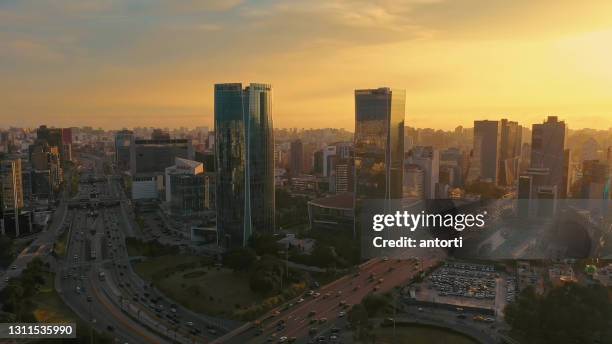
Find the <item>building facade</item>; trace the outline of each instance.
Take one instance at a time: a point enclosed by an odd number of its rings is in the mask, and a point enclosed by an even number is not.
[[[226,247],[244,247],[254,232],[272,233],[275,228],[274,161],[274,146],[272,112],[272,89],[270,85],[253,83],[246,87],[239,83],[215,84],[215,142],[217,177],[216,184],[216,199],[217,229],[221,244]]]

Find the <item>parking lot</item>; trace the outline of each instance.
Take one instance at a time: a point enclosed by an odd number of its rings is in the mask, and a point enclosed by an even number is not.
[[[508,301],[508,297],[514,297],[514,290],[508,294],[508,283],[504,274],[496,271],[493,265],[453,262],[448,262],[436,270],[430,275],[417,287],[414,295],[417,300],[438,303],[449,304],[459,306],[491,309],[499,313]]]

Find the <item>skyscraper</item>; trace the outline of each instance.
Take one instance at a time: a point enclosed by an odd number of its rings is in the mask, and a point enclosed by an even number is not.
[[[355,209],[356,229],[361,232],[361,215],[364,200],[380,200],[401,199],[403,195],[404,126],[405,112],[405,91],[387,88],[380,88],[376,89],[355,90],[355,126],[354,143],[355,187]]]
[[[522,127],[516,122],[505,119],[502,119],[500,123],[501,127],[500,132],[500,152],[498,176],[498,184],[500,185],[509,186],[514,184],[518,176],[522,139]]]
[[[474,155],[473,160],[474,166],[471,166],[476,170],[473,175],[476,179],[497,184],[498,180],[498,173],[500,153],[500,132],[501,128],[498,121],[481,120],[479,121],[474,121]]]
[[[24,206],[21,159],[19,157],[14,159],[6,159],[0,160],[0,212],[1,214],[0,219],[3,219],[6,214],[12,214],[16,221],[15,232],[15,236],[19,236],[20,232],[19,233],[18,215]]]
[[[433,199],[437,198],[436,190],[439,180],[440,160],[439,151],[430,146],[414,146],[408,154],[408,162],[419,166],[423,172],[424,179],[423,180],[423,189],[422,197],[425,199]]]
[[[549,177],[546,184],[552,186],[557,186],[557,192],[560,197],[565,197],[568,188],[567,181],[564,175],[568,173],[563,169],[568,165],[565,161],[566,154],[565,150],[566,126],[564,121],[559,121],[556,116],[549,116],[546,122],[539,124],[534,124],[532,128],[531,167],[538,168],[545,168],[549,169]]]
[[[303,171],[304,153],[303,145],[301,140],[298,139],[291,142],[290,149],[290,172],[292,176],[296,176],[301,175]]]
[[[244,247],[254,232],[273,232],[275,227],[274,166],[274,147],[272,113],[272,90],[270,85],[252,83],[244,89],[240,83],[215,84],[215,132],[216,166],[217,170],[216,197],[217,226],[221,244],[230,247]]]
[[[130,168],[130,148],[134,143],[134,135],[132,131],[128,130],[121,130],[115,134],[115,161],[117,168],[121,171],[128,171]]]

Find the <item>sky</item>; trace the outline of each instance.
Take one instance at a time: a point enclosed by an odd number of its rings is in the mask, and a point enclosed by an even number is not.
[[[526,125],[543,121],[547,115],[557,115],[575,129],[586,127],[602,129],[612,128],[612,1],[533,0],[255,0],[0,0],[0,126],[91,126],[112,129],[140,126],[171,127],[213,125],[213,83],[232,82],[270,82],[274,90],[274,127],[320,128],[329,126],[354,130],[354,89],[385,86],[406,89],[406,126],[451,129],[458,125],[471,126],[474,119],[510,118]]]

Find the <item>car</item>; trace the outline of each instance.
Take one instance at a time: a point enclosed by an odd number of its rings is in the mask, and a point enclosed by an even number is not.
[[[315,298],[318,298],[320,295],[321,294],[317,292],[313,294],[314,299]]]
[[[303,298],[299,298],[297,301],[297,303],[301,303],[305,301],[304,300]]]
[[[341,318],[345,316],[346,314],[346,312],[342,311],[341,310],[338,314],[338,317]]]
[[[322,324],[326,322],[327,322],[327,318],[325,317],[323,317],[319,319],[319,323]]]
[[[289,337],[283,336],[278,339],[278,343],[283,343],[287,342],[288,338]]]
[[[12,265],[11,268],[12,270],[16,270],[17,268],[17,266],[16,265]]]
[[[187,323],[186,321],[186,325],[192,327],[194,326],[194,323],[192,321],[188,321]]]
[[[8,283],[10,279],[8,278],[10,277],[5,277],[4,281],[7,283]]]

